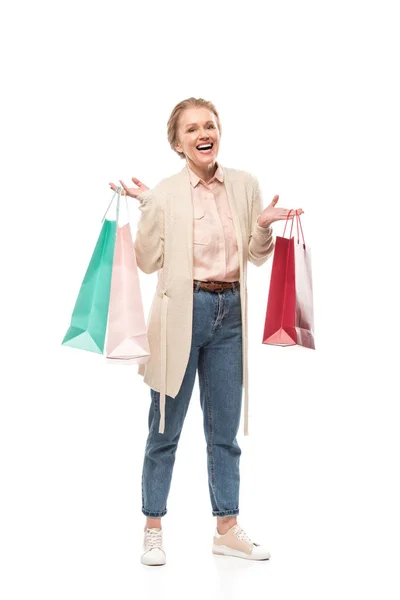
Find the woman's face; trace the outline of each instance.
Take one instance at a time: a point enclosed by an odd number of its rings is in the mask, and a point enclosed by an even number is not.
[[[185,109],[180,117],[178,127],[178,137],[179,141],[176,147],[177,150],[184,153],[188,162],[203,168],[212,165],[216,160],[219,148],[220,136],[215,116],[213,112],[203,107]],[[212,148],[201,151],[198,147],[207,144],[212,144]]]

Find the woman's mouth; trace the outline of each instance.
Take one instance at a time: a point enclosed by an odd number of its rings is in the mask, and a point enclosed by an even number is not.
[[[212,152],[213,147],[213,143],[210,143],[206,144],[201,144],[197,146],[196,147],[197,151],[202,154],[211,154]]]

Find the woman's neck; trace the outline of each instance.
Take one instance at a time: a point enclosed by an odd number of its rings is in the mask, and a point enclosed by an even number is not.
[[[190,161],[186,161],[191,170],[206,183],[211,180],[213,176],[214,176],[218,166],[217,161],[209,165],[206,165],[203,169]]]

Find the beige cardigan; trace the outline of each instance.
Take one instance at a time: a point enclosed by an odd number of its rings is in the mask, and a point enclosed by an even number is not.
[[[163,434],[165,423],[165,395],[175,398],[178,393],[187,367],[191,346],[193,299],[193,208],[188,170],[185,166],[180,172],[162,180],[153,188],[138,195],[140,215],[135,242],[135,250],[138,267],[145,273],[158,272],[158,282],[150,312],[147,329],[150,351],[148,363],[139,366],[138,373],[144,377],[144,382],[160,393],[160,419],[159,432]],[[264,208],[257,178],[245,171],[223,167],[225,184],[237,238],[240,270],[240,290],[242,321],[242,354],[244,398],[244,435],[248,435],[248,376],[247,260],[260,267],[270,257],[274,248],[272,227],[263,228],[257,224],[257,218]]]

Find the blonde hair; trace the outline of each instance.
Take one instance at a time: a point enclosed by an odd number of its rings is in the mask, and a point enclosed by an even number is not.
[[[219,131],[221,136],[221,126],[218,113],[213,103],[209,101],[199,98],[190,97],[178,103],[172,111],[167,124],[167,131],[168,141],[171,147],[182,159],[186,158],[184,153],[176,150],[175,146],[178,142],[179,144],[178,133],[179,120],[182,113],[189,108],[204,107],[214,113]]]

